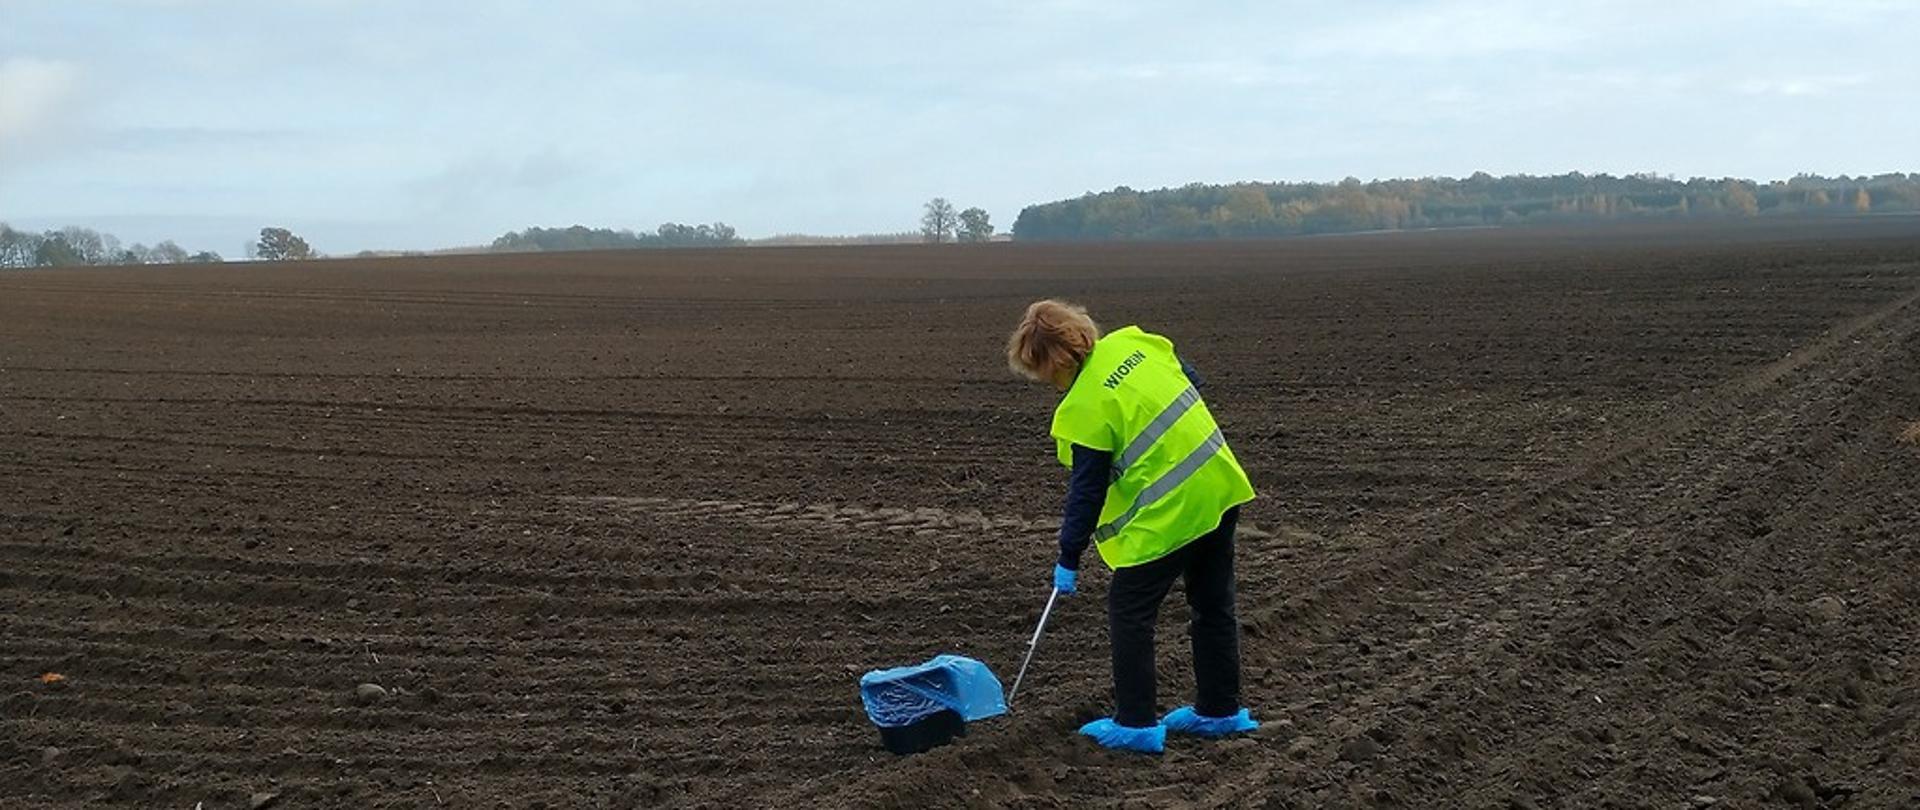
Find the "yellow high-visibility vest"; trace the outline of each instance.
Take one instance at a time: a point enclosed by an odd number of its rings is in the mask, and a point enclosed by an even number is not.
[[[1219,427],[1183,370],[1168,339],[1128,326],[1099,339],[1054,413],[1051,429],[1060,462],[1072,467],[1071,446],[1077,444],[1113,455],[1113,475],[1093,538],[1101,557],[1113,569],[1156,561],[1217,527],[1226,510],[1255,498],[1248,478],[1222,437]]]

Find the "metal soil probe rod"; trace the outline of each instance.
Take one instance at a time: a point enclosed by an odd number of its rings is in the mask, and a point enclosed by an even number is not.
[[[1029,643],[1029,647],[1013,686],[1008,695],[1007,702],[1010,707],[1018,693],[1021,684],[1031,662],[1038,643],[1050,616],[1051,611],[1060,592],[1058,588],[1054,588],[1051,593],[1032,637]]]

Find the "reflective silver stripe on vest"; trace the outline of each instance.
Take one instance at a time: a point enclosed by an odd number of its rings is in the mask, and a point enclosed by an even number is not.
[[[1095,542],[1103,542],[1116,536],[1136,515],[1143,508],[1166,496],[1193,475],[1224,447],[1224,438],[1217,428],[1205,441],[1186,456],[1170,471],[1154,481],[1141,491],[1127,511],[1111,522],[1097,528],[1094,534]]]
[[[1196,388],[1190,385],[1165,408],[1123,450],[1112,462],[1112,478],[1117,480],[1127,468],[1137,461],[1195,404],[1201,400]]]

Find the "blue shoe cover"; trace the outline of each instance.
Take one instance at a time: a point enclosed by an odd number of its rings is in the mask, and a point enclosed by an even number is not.
[[[1242,708],[1236,713],[1226,717],[1214,718],[1201,715],[1190,705],[1175,710],[1166,715],[1162,722],[1169,731],[1208,737],[1221,737],[1257,729],[1260,724],[1251,718],[1249,709]]]
[[[1111,718],[1102,718],[1090,722],[1081,727],[1080,733],[1093,739],[1102,746],[1111,749],[1157,754],[1163,753],[1167,727],[1157,724],[1150,727],[1138,728],[1119,725]]]

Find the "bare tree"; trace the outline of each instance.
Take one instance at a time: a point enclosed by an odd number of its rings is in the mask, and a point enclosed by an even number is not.
[[[924,241],[928,243],[940,243],[948,241],[953,238],[958,219],[953,205],[943,197],[937,197],[925,204],[925,212],[923,216],[921,233]]]
[[[114,250],[110,251],[107,242],[100,233],[88,228],[77,226],[69,226],[59,230],[58,235],[60,242],[76,261],[71,263],[84,264],[107,264],[117,251],[118,245],[117,239],[112,246]]]
[[[152,263],[173,264],[185,263],[188,259],[189,253],[171,240],[165,240],[155,245],[150,249],[148,261]]]
[[[14,229],[4,223],[0,223],[0,268],[25,268],[35,266],[41,240],[39,236],[33,233]]]

